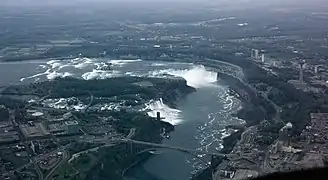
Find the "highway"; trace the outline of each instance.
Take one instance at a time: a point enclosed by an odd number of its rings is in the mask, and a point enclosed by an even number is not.
[[[94,98],[93,94],[90,93],[90,100],[88,104],[82,111],[84,113],[88,110],[91,105],[92,105]]]
[[[63,156],[61,160],[61,161],[58,162],[55,167],[51,169],[51,170],[44,179],[41,180],[50,180],[52,178],[53,174],[57,169],[59,167],[64,163],[66,162],[69,157],[69,153],[65,150],[63,152]]]

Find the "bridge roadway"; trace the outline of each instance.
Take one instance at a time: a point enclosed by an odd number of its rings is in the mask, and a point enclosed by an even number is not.
[[[117,142],[128,143],[138,144],[152,146],[152,147],[161,148],[171,149],[179,151],[188,153],[192,153],[203,154],[210,155],[214,156],[227,158],[231,156],[231,155],[224,154],[220,153],[214,153],[208,152],[197,150],[187,149],[179,147],[177,147],[161,144],[152,143],[140,141],[138,141],[130,139],[118,139]]]

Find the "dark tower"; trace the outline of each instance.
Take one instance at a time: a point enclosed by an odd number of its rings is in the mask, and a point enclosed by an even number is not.
[[[160,121],[161,119],[160,112],[157,112],[157,118],[156,116],[157,121]]]
[[[220,72],[218,72],[217,75],[217,82],[219,80],[221,75],[220,76]]]

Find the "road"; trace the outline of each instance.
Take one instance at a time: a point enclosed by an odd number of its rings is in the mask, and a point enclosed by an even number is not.
[[[88,110],[91,105],[92,105],[94,98],[93,94],[90,93],[90,102],[88,104],[82,111],[84,113]]]
[[[131,128],[128,135],[127,134],[126,139],[131,139],[135,134],[136,128]]]
[[[37,172],[39,179],[39,180],[43,180],[44,178],[43,174],[37,162],[33,157],[32,159],[33,163]]]
[[[253,126],[248,128],[242,133],[240,142],[239,143],[241,147],[240,154],[240,155],[243,159],[244,155],[244,151],[245,147],[250,145],[251,144],[253,139],[254,139],[253,137],[256,130],[256,127]]]
[[[45,154],[42,154],[34,158],[38,161],[45,158],[46,157],[51,155],[52,154],[57,154],[55,153],[63,151],[71,145],[72,144],[68,144],[64,146],[62,146],[52,151]]]
[[[70,163],[77,158],[83,154],[86,154],[90,152],[95,152],[99,150],[101,148],[105,147],[109,147],[117,145],[118,144],[112,143],[113,144],[109,143],[105,143],[107,144],[100,146],[89,149],[73,154],[69,160],[68,159],[68,163]]]
[[[25,141],[25,138],[21,130],[20,129],[18,124],[16,120],[15,113],[16,110],[10,110],[9,113],[9,119],[14,126],[15,131],[18,132],[19,138],[21,143],[23,143],[25,147],[26,151],[29,155],[29,159],[31,163],[33,163],[34,166],[37,172],[39,179],[39,180],[43,180],[43,173],[41,171],[39,166],[38,165],[37,161],[34,158],[30,157],[34,154],[27,141]],[[28,166],[22,166],[22,168],[26,167]]]
[[[266,149],[265,155],[262,166],[262,173],[267,174],[271,172],[272,172],[272,167],[270,165],[270,152],[271,146],[268,146],[267,151]]]
[[[57,169],[59,167],[68,160],[69,156],[69,155],[68,151],[64,150],[63,152],[63,156],[61,160],[62,161],[59,161],[57,165],[53,168],[51,170],[44,179],[41,180],[50,180],[52,178],[53,174]]]
[[[104,136],[106,137],[97,138],[93,138],[89,140],[87,139],[82,140],[82,142],[86,142],[95,143],[99,142],[101,143],[105,143],[105,145],[100,146],[89,149],[73,154],[69,160],[68,161],[69,163],[73,161],[75,159],[79,157],[80,155],[85,154],[90,152],[94,152],[99,150],[99,148],[105,147],[109,147],[114,146],[116,145],[115,141],[118,141],[115,138],[115,136]],[[136,129],[135,128],[131,128],[128,135],[127,134],[126,139],[128,139],[132,138],[135,134]]]

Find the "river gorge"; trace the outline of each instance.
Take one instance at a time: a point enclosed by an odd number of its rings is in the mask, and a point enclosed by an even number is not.
[[[0,67],[0,73],[6,74],[9,78],[0,82],[1,85],[28,83],[54,79],[57,77],[74,77],[86,80],[97,79],[103,79],[122,76],[129,76],[152,77],[164,78],[173,76],[183,78],[187,81],[187,85],[196,88],[196,91],[189,94],[183,99],[179,100],[175,107],[170,106],[160,99],[155,99],[147,104],[143,110],[147,111],[149,116],[155,117],[159,111],[164,120],[175,126],[175,130],[161,143],[169,145],[190,149],[195,149],[210,152],[216,152],[222,149],[223,138],[228,136],[234,131],[224,128],[228,125],[244,123],[244,121],[233,116],[241,107],[241,101],[229,93],[229,87],[224,83],[217,80],[217,73],[214,68],[209,68],[191,63],[181,62],[168,62],[154,61],[132,60],[118,60],[79,58],[69,60],[31,61],[12,63],[2,63]],[[126,176],[129,180],[182,180],[190,178],[192,175],[207,167],[198,159],[200,158],[210,163],[210,158],[204,154],[197,154],[198,158],[192,156],[184,153],[171,150],[160,149],[158,154],[152,156],[141,164],[130,169]],[[110,65],[110,70],[106,69]],[[23,69],[28,69],[28,71],[23,71]]]

